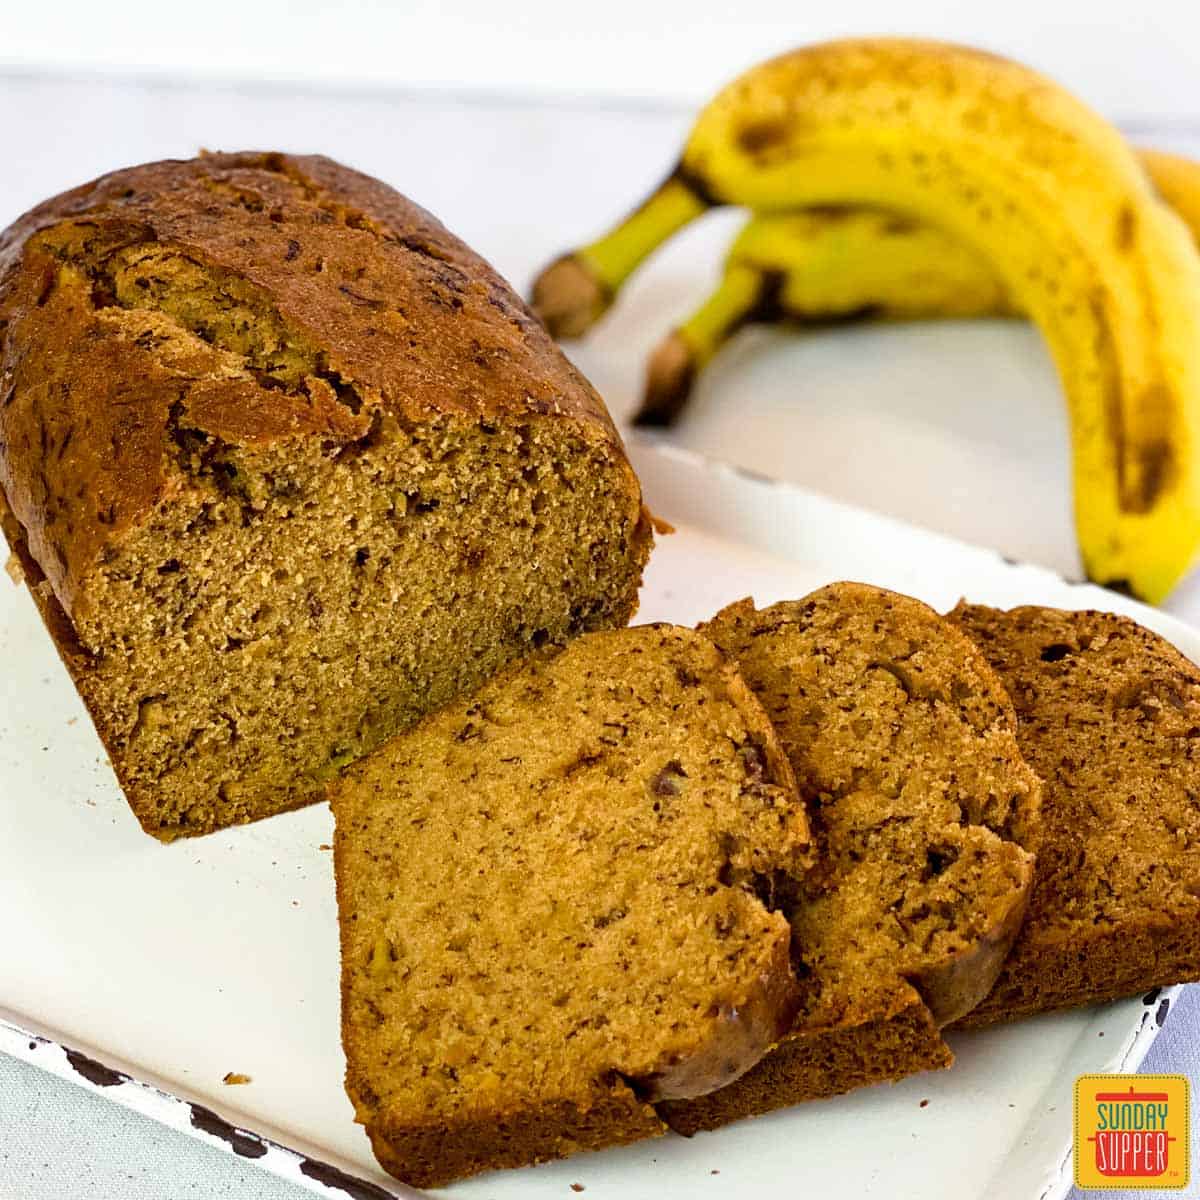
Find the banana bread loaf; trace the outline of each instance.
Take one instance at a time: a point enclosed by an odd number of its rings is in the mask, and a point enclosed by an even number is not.
[[[771,725],[738,674],[703,636],[671,626],[644,626],[580,637],[561,650],[545,649],[392,740],[331,784],[342,957],[342,1018],[349,1093],[384,1168],[412,1185],[431,1186],[485,1169],[519,1165],[661,1133],[653,1102],[714,1089],[752,1066],[788,1026],[795,1001],[787,921],[755,894],[795,880],[809,862],[809,825]]]
[[[637,482],[601,401],[494,271],[424,211],[381,183],[323,158],[244,152],[123,169],[38,206],[0,236],[0,490],[6,503],[5,530],[143,828],[164,840],[264,816],[314,800],[338,768],[535,645],[589,629],[623,625],[631,614],[650,540]]]
[[[1004,611],[963,603],[950,616],[975,640],[1006,686],[1017,710],[1019,743],[1026,758],[1044,780],[1043,829],[1028,915],[993,991],[963,1022],[972,1026],[1144,992],[1155,987],[1200,979],[1200,670],[1162,638],[1125,617],[1099,612],[1067,612],[1033,606]]]
[[[725,609],[701,629],[736,663],[773,720],[810,810],[818,864],[797,884],[787,880],[775,897],[790,917],[801,1002],[790,1035],[756,1067],[719,1092],[660,1106],[670,1126],[687,1134],[802,1101],[948,1064],[953,1059],[937,1028],[962,1015],[988,993],[1019,925],[1031,883],[1039,784],[1017,750],[1013,709],[992,671],[967,639],[923,603],[866,585],[843,583],[758,611],[748,599]]]

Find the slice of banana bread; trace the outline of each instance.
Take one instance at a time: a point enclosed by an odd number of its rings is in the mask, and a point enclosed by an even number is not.
[[[962,1015],[988,993],[1019,925],[1031,882],[1039,784],[1018,751],[1013,712],[1001,685],[973,645],[945,620],[919,601],[861,584],[841,583],[760,611],[747,599],[724,610],[701,628],[740,668],[775,724],[811,813],[818,862],[802,882],[776,894],[790,918],[801,1001],[789,1038],[734,1084],[705,1097],[661,1106],[669,1125],[685,1133],[952,1062],[937,1028]]]
[[[977,1025],[1144,992],[1158,986],[1200,979],[1200,670],[1164,639],[1121,615],[1024,607],[1007,612],[963,603],[950,615],[975,641],[1007,687],[1018,715],[1018,738],[1025,757],[1044,780],[1043,827],[1033,891],[1026,920],[993,991],[964,1022]]]
[[[40,205],[0,235],[0,480],[6,531],[142,826],[164,839],[265,816],[313,800],[336,769],[540,642],[628,621],[651,540],[638,485],[602,403],[496,272],[427,213],[381,183],[322,158],[246,152],[123,169]]]
[[[354,765],[331,789],[336,824],[335,855],[342,947],[342,1015],[348,1091],[382,1166],[410,1184],[429,1186],[487,1169],[519,1165],[661,1133],[653,1101],[712,1090],[753,1065],[788,1027],[795,1001],[787,922],[754,892],[799,875],[809,861],[808,822],[770,723],[738,674],[706,639],[688,629],[644,626],[586,636],[515,666]]]

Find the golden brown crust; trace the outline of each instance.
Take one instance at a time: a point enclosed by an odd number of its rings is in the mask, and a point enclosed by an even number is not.
[[[141,825],[162,840],[258,818],[317,799],[332,762],[359,753],[539,640],[628,621],[652,535],[637,481],[601,402],[495,272],[426,213],[382,184],[324,159],[236,153],[120,170],[40,205],[0,234],[0,490],[10,511],[3,528]],[[315,704],[309,665],[359,683]],[[500,550],[505,534],[543,564],[545,579],[529,574],[518,552]],[[275,685],[257,686],[261,663],[274,664]],[[312,561],[331,564],[313,580]]]
[[[61,658],[77,688],[83,691],[89,663],[87,652],[79,645],[72,626],[36,560],[31,555],[24,532],[7,502],[4,492],[0,488],[0,529],[20,570],[21,580],[27,588],[47,630],[55,642]]]
[[[367,1128],[373,1151],[381,1166],[392,1175],[416,1187],[433,1188],[487,1170],[518,1167],[565,1157],[578,1152],[612,1147],[662,1135],[666,1127],[653,1108],[635,1095],[634,1091],[620,1080],[598,1088],[586,1102],[559,1101],[546,1103],[535,1110],[523,1109],[508,1113],[466,1114],[449,1128],[440,1125],[422,1129],[388,1123],[386,1119],[369,1122]]]
[[[728,1085],[750,1070],[790,1029],[797,1002],[797,990],[790,963],[790,932],[785,925],[778,929],[769,963],[753,982],[753,989],[735,1001],[722,1003],[715,1020],[709,1025],[709,1038],[686,1056],[637,1081],[639,1095],[648,1102],[686,1100],[705,1095]]]
[[[824,1098],[866,1086],[897,1080],[921,1071],[950,1067],[954,1059],[933,1021],[929,1008],[909,989],[908,1002],[892,1013],[882,1013],[875,1019],[853,1027],[816,1030],[787,1038],[769,1055],[732,1085],[688,1102],[660,1104],[658,1111],[671,1129],[686,1136],[721,1127],[737,1120],[774,1111],[781,1106],[781,1096],[791,1096],[795,1102]]]
[[[918,990],[929,1009],[939,1029],[967,1015],[985,999],[995,982],[1018,934],[1026,913],[1034,874],[1033,861],[1026,861],[1021,867],[1024,886],[1011,894],[1009,907],[995,915],[995,923],[981,935],[975,943],[948,960],[935,963],[922,971],[910,975],[909,980]]]
[[[531,414],[558,414],[591,429],[620,455],[620,442],[598,396],[555,348],[545,330],[492,268],[422,209],[380,182],[319,156],[242,153],[154,163],[118,171],[38,205],[0,235],[0,483],[37,559],[69,617],[89,567],[179,485],[169,468],[173,437],[182,426],[244,445],[300,437],[322,438],[335,447],[365,436],[376,413],[391,413],[403,424],[446,414],[503,421]],[[151,245],[164,247],[219,281],[235,279],[275,312],[286,329],[321,350],[322,385],[296,398],[266,381],[201,379],[188,362],[168,361],[143,339],[129,339],[105,315],[117,302],[106,290],[105,261],[115,254]],[[76,271],[85,286],[63,286],[63,271]]]
[[[1146,918],[1117,929],[1096,929],[1091,935],[1038,941],[1022,948],[1018,975],[1010,979],[1003,973],[995,991],[981,1004],[956,1023],[955,1028],[978,1028],[1028,1017],[1047,1011],[1081,1007],[1154,992],[1158,988],[1200,979],[1200,932],[1195,921]]]

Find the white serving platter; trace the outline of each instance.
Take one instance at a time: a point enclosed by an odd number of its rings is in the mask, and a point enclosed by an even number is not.
[[[343,1061],[338,1039],[337,949],[328,810],[323,806],[164,848],[138,831],[82,709],[24,591],[0,581],[0,929],[0,1048],[330,1197],[414,1196],[378,1170],[342,1090]],[[1166,1015],[1173,991],[952,1038],[958,1061],[954,1069],[790,1110],[689,1140],[675,1136],[522,1171],[490,1174],[446,1190],[467,1200],[562,1198],[577,1184],[594,1200],[736,1200],[768,1194],[1017,1200],[1061,1198],[1070,1186],[1071,1088],[1078,1073],[1135,1070]],[[1117,596],[931,533],[671,448],[641,440],[631,450],[652,507],[679,529],[661,540],[647,575],[639,619],[693,623],[744,594],[763,602],[801,595],[835,578],[861,579],[906,591],[944,609],[963,595],[984,603],[1106,608],[1132,614],[1200,661],[1200,636],[1177,620]],[[227,1071],[252,1077],[244,1087],[222,1084]]]

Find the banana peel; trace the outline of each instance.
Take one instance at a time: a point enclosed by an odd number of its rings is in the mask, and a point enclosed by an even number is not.
[[[624,279],[664,240],[713,205],[739,205],[765,215],[815,207],[881,208],[938,230],[985,260],[1013,306],[1038,324],[1053,355],[1066,396],[1071,420],[1076,530],[1089,578],[1157,603],[1192,566],[1200,544],[1200,256],[1185,224],[1160,197],[1138,159],[1113,127],[1046,77],[1016,63],[968,48],[917,39],[879,38],[833,42],[798,50],[753,68],[721,91],[699,114],[675,170],[627,219],[601,238],[555,262],[534,285],[534,302],[553,332],[581,332],[611,303]]]
[[[865,319],[889,321],[1024,316],[986,258],[941,230],[895,213],[866,208],[828,207],[751,216],[731,245],[717,289],[687,318],[667,335],[649,359],[643,401],[633,423],[645,426],[672,425],[685,406],[696,378],[723,345],[745,325],[784,323],[809,327]],[[1200,246],[1200,162],[1180,156],[1143,148],[1137,153],[1160,195],[1183,219]]]

